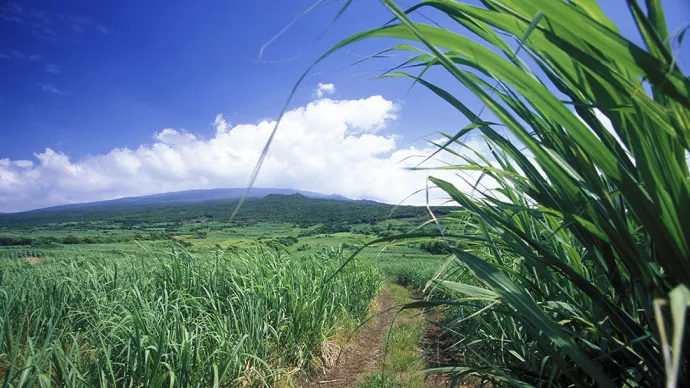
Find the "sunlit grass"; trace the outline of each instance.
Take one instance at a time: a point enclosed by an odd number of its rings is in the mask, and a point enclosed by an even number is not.
[[[343,256],[336,250],[297,259],[279,251],[258,250],[230,253],[219,250],[194,253],[175,248],[171,251],[140,252],[126,257],[110,254],[78,258],[45,257],[45,262],[34,263],[21,259],[6,259],[0,262],[0,370],[5,386],[221,386],[285,384],[306,371],[319,356],[323,342],[339,329],[365,317],[371,300],[379,289],[381,277],[371,265],[362,262],[332,284],[322,285],[323,277],[340,265]]]
[[[382,0],[395,19],[387,25],[350,36],[324,54],[320,60],[349,45],[375,37],[404,41],[373,57],[409,56],[409,60],[382,76],[407,78],[437,95],[469,120],[470,124],[437,145],[440,153],[463,161],[442,167],[477,185],[471,196],[450,182],[433,178],[429,180],[444,191],[462,208],[440,219],[441,233],[456,257],[435,284],[454,297],[446,301],[455,317],[449,325],[458,335],[458,366],[435,371],[454,373],[457,378],[472,376],[518,386],[538,385],[559,386],[643,387],[688,385],[690,331],[685,323],[690,295],[690,184],[687,155],[690,149],[690,81],[677,65],[673,44],[681,38],[669,35],[660,1],[646,1],[644,9],[634,1],[626,2],[646,47],[640,47],[622,35],[594,1],[521,0],[486,0],[481,7],[448,0],[427,0],[403,11],[393,0]],[[465,134],[480,132],[491,153],[479,154],[462,142]],[[467,92],[479,98],[487,110],[484,118],[466,106],[462,98]],[[446,29],[419,17],[420,10],[446,14]],[[445,72],[445,78],[425,77],[437,71]],[[428,80],[446,80],[440,85]]]

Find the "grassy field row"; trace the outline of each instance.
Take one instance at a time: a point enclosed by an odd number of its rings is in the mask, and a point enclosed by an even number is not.
[[[362,320],[383,278],[371,264],[360,261],[347,267],[341,275],[322,287],[324,275],[335,270],[343,260],[341,252],[334,250],[317,255],[306,255],[297,259],[284,252],[265,250],[230,253],[220,250],[193,253],[174,247],[168,251],[154,250],[133,255],[93,254],[88,257],[50,257],[3,260],[0,272],[0,381],[15,387],[42,386],[218,386],[286,384],[313,364],[325,339],[353,320]]]
[[[424,315],[417,310],[404,310],[396,313],[395,317],[381,345],[385,351],[385,356],[380,362],[376,371],[371,373],[365,377],[359,388],[373,388],[424,387],[425,381],[423,371],[426,367],[421,347],[422,337],[426,323]],[[385,288],[392,296],[396,306],[401,306],[414,301],[410,289],[395,283],[395,279],[390,279]]]

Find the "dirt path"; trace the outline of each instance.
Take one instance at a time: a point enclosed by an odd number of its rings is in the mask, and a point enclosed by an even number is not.
[[[364,377],[377,370],[379,360],[383,359],[384,351],[382,345],[395,314],[394,309],[378,316],[361,328],[352,340],[342,349],[335,365],[321,373],[314,376],[302,386],[306,388],[338,388],[353,387],[362,381]],[[393,297],[388,290],[383,289],[376,298],[376,312],[387,309],[395,305]]]
[[[438,323],[442,321],[441,313],[436,311],[426,313],[427,324],[424,330],[422,341],[422,347],[424,351],[424,356],[427,367],[433,368],[457,365],[454,358],[455,354],[446,352],[452,345],[452,338],[446,330],[442,329]],[[425,381],[425,388],[448,387],[451,385],[451,377],[447,374],[435,374],[428,375]],[[464,384],[459,387],[467,387]]]

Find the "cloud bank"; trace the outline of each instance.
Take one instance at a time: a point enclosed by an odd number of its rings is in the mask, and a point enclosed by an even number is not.
[[[105,154],[87,156],[79,160],[72,160],[66,154],[49,148],[34,154],[35,160],[12,160],[0,158],[0,212],[11,212],[61,204],[83,202],[182,190],[227,187],[246,187],[248,178],[274,125],[274,121],[232,125],[221,114],[214,121],[215,132],[212,138],[205,139],[183,130],[167,128],[154,134],[152,144],[142,145],[135,149],[117,148]],[[323,97],[286,113],[256,183],[257,187],[291,188],[338,194],[357,199],[371,199],[396,204],[423,187],[429,172],[404,170],[421,161],[417,156],[428,156],[434,149],[430,147],[399,146],[399,137],[388,132],[387,127],[399,114],[397,105],[379,95],[357,100],[334,100]],[[439,172],[434,174],[468,187],[451,172]],[[424,203],[424,197],[422,193],[406,203]]]

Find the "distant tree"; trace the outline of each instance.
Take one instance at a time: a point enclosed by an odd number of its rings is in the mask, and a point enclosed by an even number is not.
[[[26,245],[31,245],[32,243],[32,239],[24,237],[16,237],[4,236],[0,236],[0,246]]]
[[[68,235],[63,238],[63,244],[78,244],[82,243],[82,239],[79,238],[79,237],[69,234],[71,235]]]
[[[433,254],[447,254],[451,253],[450,246],[446,243],[442,241],[438,240],[431,241],[425,242],[420,243],[419,248],[424,251]]]

